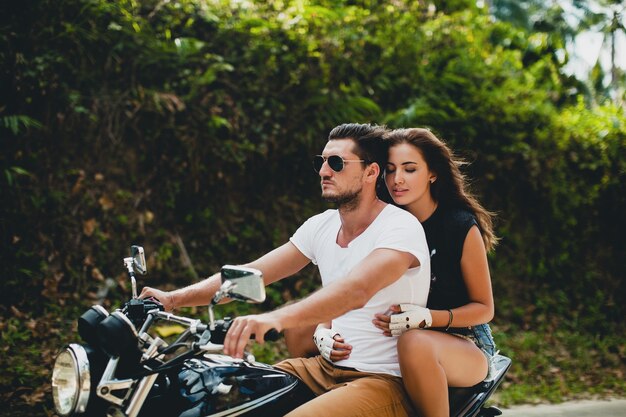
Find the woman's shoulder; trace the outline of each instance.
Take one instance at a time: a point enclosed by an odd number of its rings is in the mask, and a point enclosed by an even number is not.
[[[445,236],[446,243],[444,244],[450,251],[452,259],[459,260],[461,256],[465,240],[469,231],[474,225],[478,225],[475,215],[469,210],[462,208],[451,207],[442,210],[441,226],[442,236]]]
[[[465,208],[450,206],[442,207],[442,211],[447,220],[460,221],[465,221],[473,219],[477,219],[476,218],[473,212]]]
[[[474,225],[478,225],[477,219],[473,212],[467,209],[458,207],[448,207],[444,209],[442,214],[444,224],[451,228],[456,229],[460,229],[466,232]]]

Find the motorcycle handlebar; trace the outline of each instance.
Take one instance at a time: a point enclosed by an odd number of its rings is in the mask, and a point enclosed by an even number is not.
[[[231,318],[224,318],[226,319],[216,321],[216,329],[212,331],[211,342],[218,344],[223,344],[225,336],[229,329],[233,321]],[[264,338],[265,341],[277,341],[280,337],[280,332],[273,328],[265,333]],[[249,339],[254,339],[256,334],[251,334]]]
[[[195,329],[193,333],[201,334],[209,327],[198,320],[194,320],[184,317],[175,315],[164,311],[164,306],[156,299],[151,297],[146,299],[132,299],[124,305],[123,311],[135,326],[140,326],[142,332],[147,331],[147,329],[152,323],[154,316],[188,326],[193,325]],[[215,344],[223,344],[226,335],[233,322],[233,318],[227,317],[222,320],[217,319],[215,329],[210,332],[210,341]],[[263,339],[266,341],[275,341],[279,339],[281,335],[276,329],[273,328],[266,332]],[[256,334],[251,334],[249,339],[254,339]],[[183,339],[189,336],[189,334],[184,334]],[[180,337],[176,342],[181,341]]]
[[[265,333],[264,337],[264,341],[275,341],[279,339],[280,337],[280,333],[274,328],[272,328]],[[255,338],[255,334],[251,334],[249,339],[253,339]]]

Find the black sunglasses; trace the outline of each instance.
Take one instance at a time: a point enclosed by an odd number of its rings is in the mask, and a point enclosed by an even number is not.
[[[357,160],[350,160],[344,159],[340,156],[336,155],[331,155],[327,157],[320,155],[316,155],[313,159],[313,167],[315,171],[319,173],[325,161],[327,161],[329,166],[333,171],[338,172],[342,171],[346,163],[351,162],[367,162],[361,159]]]

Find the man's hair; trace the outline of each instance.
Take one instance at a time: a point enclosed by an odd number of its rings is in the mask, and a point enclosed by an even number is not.
[[[383,138],[388,132],[387,127],[367,124],[347,123],[333,128],[329,134],[328,140],[349,139],[353,140],[355,144],[353,152],[368,163],[378,163],[381,173],[384,169],[387,161],[387,145]]]

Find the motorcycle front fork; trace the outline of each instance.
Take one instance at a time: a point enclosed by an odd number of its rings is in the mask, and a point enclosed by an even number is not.
[[[111,358],[108,364],[97,388],[97,395],[110,403],[115,404],[107,409],[107,417],[137,417],[153,385],[158,377],[158,372],[144,377],[138,382],[132,379],[127,379],[119,380],[114,378],[115,371],[120,358]],[[124,402],[130,397],[128,405],[124,411],[121,410]]]

